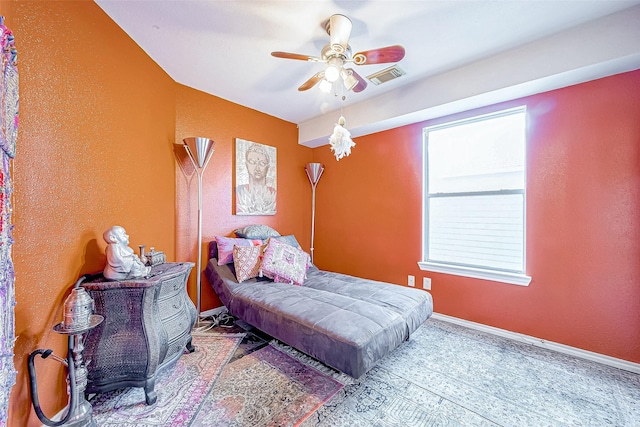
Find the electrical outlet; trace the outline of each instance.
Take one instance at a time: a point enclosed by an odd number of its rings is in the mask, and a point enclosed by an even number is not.
[[[415,276],[411,275],[408,275],[408,286],[413,287],[415,287]]]
[[[423,277],[423,289],[428,290],[432,289],[431,288],[431,279],[426,277]]]

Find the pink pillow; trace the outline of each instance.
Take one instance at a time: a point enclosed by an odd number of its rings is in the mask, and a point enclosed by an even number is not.
[[[262,245],[258,246],[234,246],[233,251],[233,258],[237,280],[240,283],[246,280],[257,277],[259,275],[262,262],[262,255],[266,245]]]
[[[276,282],[281,282],[302,285],[306,276],[310,257],[306,252],[274,239],[270,239],[265,251],[261,269],[264,275],[272,279]]]
[[[262,245],[262,241],[258,239],[255,240],[238,238],[233,238],[218,236],[215,237],[217,243],[218,251],[218,265],[223,265],[233,263],[233,250],[234,246],[251,246]]]

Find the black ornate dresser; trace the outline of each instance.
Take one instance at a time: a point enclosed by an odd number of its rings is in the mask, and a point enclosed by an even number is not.
[[[88,372],[88,384],[84,394],[100,393],[124,387],[144,387],[146,404],[154,404],[157,396],[154,390],[155,380],[158,372],[174,365],[185,349],[193,351],[191,332],[196,320],[196,310],[186,291],[186,285],[193,263],[165,263],[152,267],[149,277],[122,281],[108,281],[101,276],[82,285],[95,301],[95,313],[104,316],[104,322],[88,333],[83,354]]]

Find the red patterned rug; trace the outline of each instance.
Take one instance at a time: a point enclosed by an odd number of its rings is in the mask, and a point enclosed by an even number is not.
[[[243,335],[193,335],[193,342],[196,347],[195,353],[181,355],[174,369],[161,373],[157,379],[155,387],[158,398],[155,404],[146,406],[143,388],[127,388],[97,395],[91,400],[94,418],[98,426],[127,427],[158,426],[174,427],[189,425],[225,366],[242,340]]]
[[[99,427],[137,427],[154,426],[172,427],[185,426],[200,427],[223,426],[295,426],[300,424],[343,388],[343,384],[307,364],[269,345],[230,361],[242,339],[243,335],[231,334],[223,335],[199,334],[193,336],[197,352],[182,355],[174,369],[159,376],[155,388],[159,399],[154,405],[146,406],[143,388],[129,388],[97,395],[91,400],[95,421]]]
[[[299,425],[339,391],[344,386],[328,376],[280,351],[269,345],[249,354],[227,365],[190,426],[294,426]]]

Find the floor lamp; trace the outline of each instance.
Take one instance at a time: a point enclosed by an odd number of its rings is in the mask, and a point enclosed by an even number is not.
[[[198,250],[196,275],[197,297],[197,321],[199,324],[201,309],[201,271],[202,243],[202,175],[214,151],[215,142],[207,138],[201,137],[192,137],[183,139],[185,149],[196,171],[198,178],[198,237],[197,246]],[[191,146],[195,147],[196,156],[194,156]]]
[[[311,239],[310,251],[311,259],[312,264],[314,260],[314,240],[315,218],[315,192],[317,184],[324,170],[324,165],[320,163],[307,163],[305,166],[305,171],[310,182],[312,187],[312,216]]]

